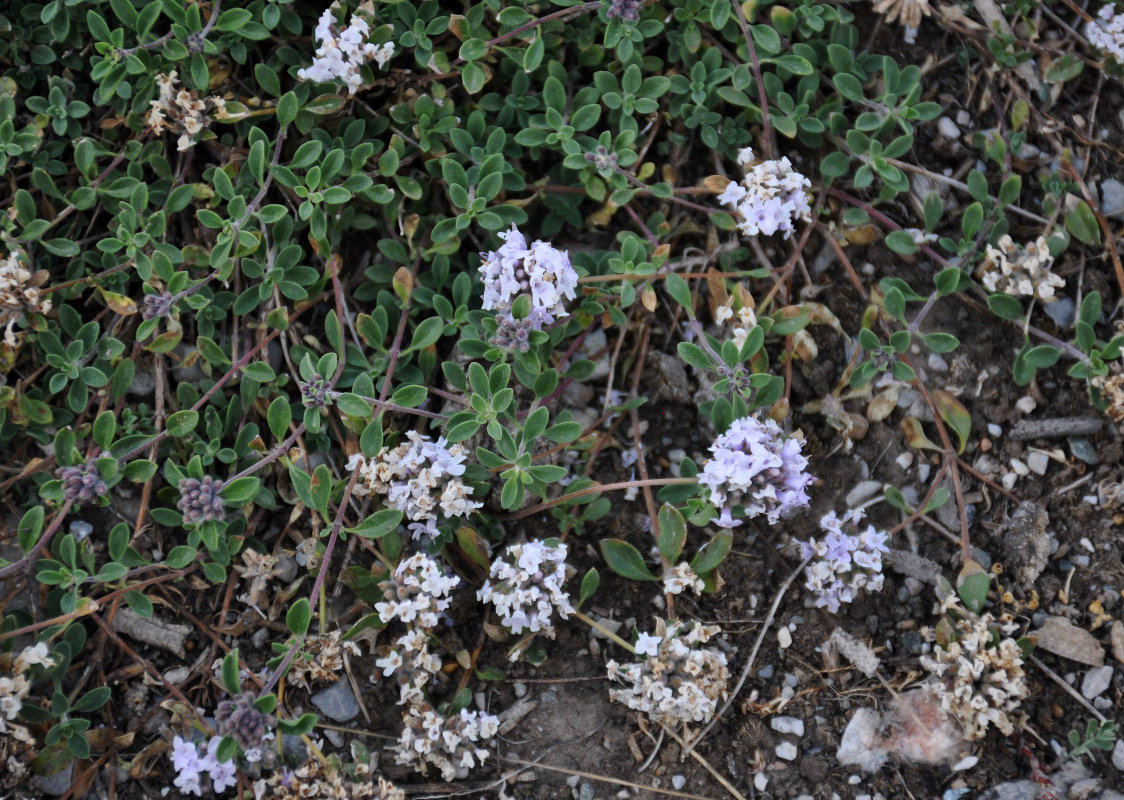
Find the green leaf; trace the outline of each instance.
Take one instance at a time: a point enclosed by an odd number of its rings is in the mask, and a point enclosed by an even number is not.
[[[296,636],[303,636],[309,629],[312,614],[308,598],[301,598],[291,606],[286,615],[286,627]]]
[[[248,476],[234,479],[225,484],[220,493],[224,501],[232,505],[241,506],[253,500],[260,488],[260,479],[253,477]]]
[[[957,348],[959,344],[959,340],[953,335],[941,332],[923,335],[923,340],[928,348],[936,353],[947,353]]]
[[[591,567],[583,577],[580,587],[578,605],[579,608],[596,592],[599,585],[599,574],[596,568]]]
[[[167,418],[165,426],[169,436],[180,438],[185,436],[193,431],[198,423],[199,419],[198,412],[190,410],[183,410],[172,414]]]
[[[885,241],[887,246],[891,251],[900,255],[911,255],[917,252],[918,247],[912,235],[905,231],[900,230],[891,232],[886,236]]]
[[[400,509],[389,508],[379,510],[370,516],[356,527],[346,529],[349,533],[353,533],[364,538],[373,539],[379,539],[395,531],[404,518],[404,514]]]
[[[113,437],[116,431],[116,417],[112,411],[104,411],[97,416],[92,427],[92,435],[95,443],[104,450],[108,450],[112,443]]]
[[[1025,312],[1020,301],[1013,296],[1001,293],[993,293],[988,296],[987,301],[988,306],[991,311],[1001,318],[1008,320],[1021,322],[1024,318]]]
[[[680,342],[677,346],[677,350],[681,359],[689,365],[701,370],[714,370],[714,364],[712,360],[701,348],[694,344],[689,342]]]
[[[554,424],[546,429],[542,434],[549,440],[556,443],[568,443],[578,438],[581,434],[583,429],[580,423],[571,421],[567,421]]]
[[[98,687],[88,691],[72,705],[69,707],[71,712],[81,713],[93,711],[104,705],[109,699],[111,693],[111,689],[107,687]]]
[[[600,544],[602,554],[609,568],[617,574],[628,579],[640,581],[656,581],[657,579],[649,570],[640,553],[634,546],[620,539],[611,538],[602,540]]]
[[[1040,345],[1027,350],[1023,355],[1024,360],[1032,366],[1039,369],[1052,367],[1060,359],[1061,351],[1050,345]]]
[[[311,732],[318,720],[317,715],[310,713],[306,713],[296,720],[278,720],[277,728],[283,733],[295,736],[306,735]]]
[[[1088,203],[1082,200],[1065,217],[1065,227],[1076,239],[1087,245],[1101,245],[1101,231],[1094,214]]]
[[[281,396],[274,399],[269,406],[267,414],[267,423],[270,430],[275,439],[280,440],[284,439],[292,418],[291,407],[287,397]]]
[[[191,563],[195,558],[197,554],[195,549],[188,546],[180,545],[173,548],[166,557],[164,562],[166,566],[172,569],[181,569]]]
[[[238,695],[241,691],[239,676],[238,655],[238,648],[234,647],[223,659],[221,669],[221,674],[223,686],[230,695]]]
[[[408,408],[415,408],[423,403],[427,396],[427,391],[426,387],[418,385],[408,385],[401,387],[395,391],[390,400],[394,404]]]
[[[125,593],[125,599],[130,608],[141,618],[149,619],[153,616],[154,610],[153,603],[140,591],[133,590]]]
[[[666,560],[673,565],[678,561],[687,537],[686,521],[680,511],[666,502],[659,510],[657,517],[659,528],[658,546],[661,553]]]
[[[299,110],[299,103],[294,92],[290,91],[285,93],[279,100],[276,107],[276,116],[279,124],[283,127],[288,125],[294,121]]]
[[[713,571],[727,555],[732,546],[733,536],[729,530],[723,530],[718,533],[697,552],[690,565],[693,570],[700,576]]]
[[[668,273],[667,277],[665,281],[665,286],[670,296],[682,307],[686,310],[689,316],[693,317],[693,307],[691,297],[691,292],[686,280],[676,273]]]
[[[988,592],[990,585],[990,577],[983,567],[973,560],[969,560],[962,569],[957,580],[957,593],[964,604],[970,611],[977,614],[981,613],[986,605]]]

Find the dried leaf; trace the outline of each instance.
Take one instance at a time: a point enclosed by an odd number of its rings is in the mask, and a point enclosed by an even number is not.
[[[848,633],[839,628],[835,628],[830,638],[825,643],[825,647],[833,649],[850,661],[853,666],[869,678],[873,677],[880,667],[880,660],[871,648]]]
[[[700,187],[715,193],[719,194],[725,191],[728,185],[733,182],[730,178],[720,175],[711,175],[703,179],[700,183]]]
[[[640,295],[640,301],[644,308],[649,312],[654,312],[658,305],[658,301],[656,293],[652,286],[648,284],[642,291]]]
[[[896,408],[901,386],[892,385],[874,397],[868,405],[866,411],[866,418],[873,422],[878,422],[887,418]]]
[[[958,439],[958,453],[963,453],[971,430],[971,417],[968,411],[955,397],[943,390],[933,390],[932,395],[938,412],[946,424],[954,430]]]
[[[864,246],[869,245],[881,239],[881,231],[876,225],[867,223],[859,226],[844,229],[843,233],[846,240],[849,244]]]
[[[901,424],[901,429],[906,438],[907,443],[915,449],[929,449],[941,452],[942,448],[932,442],[927,436],[924,431],[920,420],[914,417],[906,417]]]
[[[138,309],[135,301],[131,298],[127,296],[105,290],[100,287],[97,287],[100,294],[103,300],[110,309],[116,313],[125,316],[136,314]]]
[[[1104,662],[1104,654],[1102,646],[1092,634],[1082,628],[1076,626],[1064,617],[1050,616],[1039,629],[1030,635],[1036,640],[1036,647],[1059,656],[1091,666],[1102,666]]]

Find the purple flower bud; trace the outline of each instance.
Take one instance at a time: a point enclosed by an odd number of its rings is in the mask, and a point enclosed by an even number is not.
[[[213,520],[221,520],[224,515],[224,502],[220,494],[225,484],[209,475],[200,480],[193,478],[184,478],[179,483],[180,498],[177,505],[183,516],[184,525],[191,525]]]
[[[56,473],[57,477],[62,481],[64,498],[78,505],[88,504],[106,494],[108,487],[105,481],[101,479],[97,472],[96,459],[92,458],[80,465],[76,465],[60,468]]]

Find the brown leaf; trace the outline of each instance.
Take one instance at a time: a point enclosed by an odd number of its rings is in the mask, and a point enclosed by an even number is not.
[[[640,295],[641,304],[649,312],[654,312],[658,305],[658,301],[656,293],[652,286],[648,284],[642,291]]]
[[[711,175],[703,179],[700,183],[701,187],[717,194],[724,192],[728,185],[732,182],[730,178],[720,175]]]
[[[1101,667],[1104,662],[1104,652],[1102,646],[1094,636],[1082,628],[1076,626],[1064,617],[1050,616],[1039,629],[1030,635],[1036,639],[1036,647],[1059,656],[1091,666]]]

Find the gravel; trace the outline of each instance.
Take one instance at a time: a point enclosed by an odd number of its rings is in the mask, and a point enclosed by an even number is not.
[[[1086,673],[1082,682],[1081,690],[1083,697],[1089,700],[1097,697],[1109,688],[1114,672],[1112,665],[1104,665],[1104,666],[1091,669]]]

